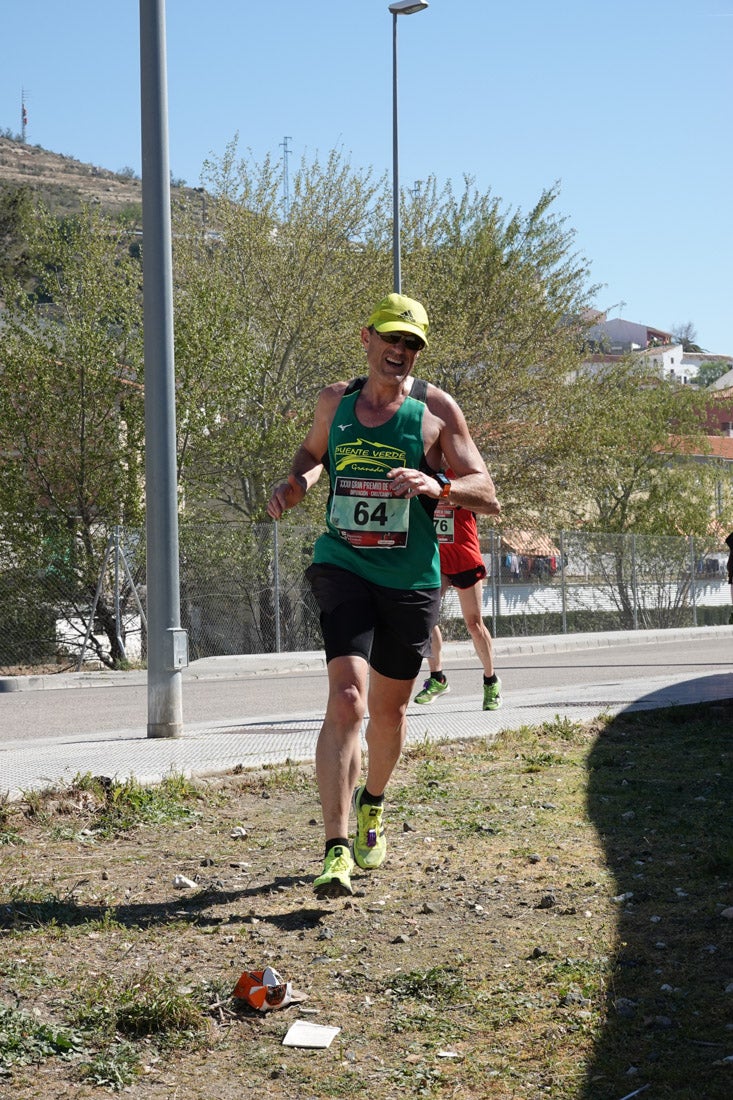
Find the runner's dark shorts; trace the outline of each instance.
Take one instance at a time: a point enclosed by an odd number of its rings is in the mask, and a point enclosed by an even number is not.
[[[424,657],[429,654],[432,629],[438,619],[441,595],[441,588],[413,590],[396,589],[378,585],[339,567],[314,563],[305,572],[320,610],[320,619],[327,661],[339,656],[361,656],[380,674],[396,680],[413,680],[417,675]]]
[[[471,588],[480,580],[486,577],[487,571],[485,566],[482,564],[469,569],[456,573],[445,574],[453,587],[460,589],[467,589]]]

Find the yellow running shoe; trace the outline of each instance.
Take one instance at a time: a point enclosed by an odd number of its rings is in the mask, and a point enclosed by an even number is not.
[[[329,849],[325,858],[323,872],[314,882],[314,889],[319,899],[353,895],[350,877],[353,868],[353,862],[348,847],[340,845],[335,845]]]
[[[357,820],[357,829],[353,847],[355,860],[359,867],[370,870],[378,868],[385,859],[387,846],[384,834],[383,817],[383,806],[366,803],[361,804],[361,797],[365,788],[363,784],[354,791],[354,804]]]
[[[496,681],[491,685],[484,684],[483,695],[483,710],[487,711],[498,710],[502,705],[501,686],[501,680],[497,677]]]

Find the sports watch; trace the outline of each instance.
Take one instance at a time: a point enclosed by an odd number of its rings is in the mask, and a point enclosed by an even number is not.
[[[433,476],[440,486],[441,490],[439,500],[449,496],[451,489],[451,482],[442,471],[438,471]]]

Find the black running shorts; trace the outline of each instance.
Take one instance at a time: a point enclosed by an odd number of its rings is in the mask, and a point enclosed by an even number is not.
[[[395,680],[413,680],[417,675],[423,660],[429,653],[432,630],[438,619],[441,595],[441,588],[413,590],[395,589],[376,584],[339,567],[314,563],[305,572],[320,610],[320,619],[327,662],[338,656],[361,656],[380,674]]]
[[[486,577],[487,571],[485,566],[482,564],[475,567],[456,573],[445,574],[448,578],[452,586],[458,589],[467,589],[471,588],[479,581]]]

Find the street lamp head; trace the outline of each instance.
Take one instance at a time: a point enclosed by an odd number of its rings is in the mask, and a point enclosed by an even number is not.
[[[413,14],[422,10],[429,6],[427,0],[399,0],[389,5],[389,11],[394,15],[406,15]]]

